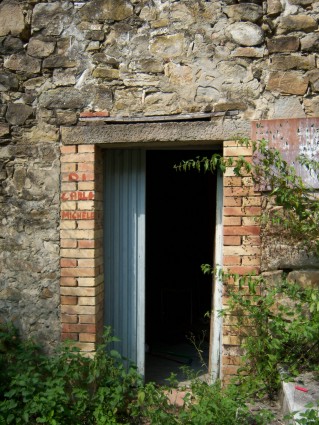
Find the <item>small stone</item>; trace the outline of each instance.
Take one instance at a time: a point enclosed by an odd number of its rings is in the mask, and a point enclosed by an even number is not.
[[[105,35],[104,31],[98,30],[92,30],[87,32],[86,37],[88,40],[99,41],[103,41],[105,36]]]
[[[11,70],[23,72],[27,74],[27,75],[39,73],[41,69],[41,61],[28,55],[24,54],[16,54],[12,55],[4,61],[4,67],[9,69]]]
[[[288,71],[284,73],[279,71],[275,71],[270,73],[269,79],[267,84],[266,89],[270,91],[277,91],[280,93],[290,94],[303,95],[306,93],[308,85],[308,79],[305,74],[300,71]]]
[[[8,136],[10,133],[10,129],[8,124],[4,123],[1,123],[0,121],[0,137]]]
[[[264,48],[244,47],[238,47],[233,51],[231,55],[234,57],[243,57],[262,58],[264,55]]]
[[[12,73],[6,70],[1,70],[0,73],[0,84],[7,89],[17,89],[19,86],[19,81],[15,74]]]
[[[1,290],[0,293],[0,300],[6,300],[10,301],[17,302],[20,300],[21,300],[21,292],[15,289],[7,287],[7,288]]]
[[[259,20],[263,16],[263,12],[262,7],[256,4],[250,3],[241,3],[236,5],[227,6],[224,10],[225,14],[230,18],[234,19],[236,21],[246,21],[255,22]]]
[[[309,78],[309,80],[311,86],[311,90],[314,92],[319,92],[319,70],[317,69],[315,70],[310,71],[307,73],[307,77]]]
[[[155,29],[157,28],[161,28],[164,27],[169,26],[169,21],[170,23],[169,19],[165,18],[157,20],[156,20],[152,22],[151,23],[151,27]]]
[[[166,64],[164,68],[166,77],[169,77],[170,82],[175,85],[188,85],[192,83],[193,77],[193,72],[191,67],[173,63],[174,62],[168,62],[170,63]]]
[[[99,41],[91,41],[88,45],[86,49],[88,52],[95,51],[100,49],[100,45]]]
[[[95,68],[92,74],[94,78],[101,78],[109,80],[114,80],[119,78],[119,71],[118,69],[114,69],[101,66],[96,68]]]
[[[232,110],[239,110],[243,111],[247,109],[247,104],[244,104],[246,103],[235,100],[236,101],[227,100],[229,101],[219,102],[214,104],[213,107],[214,112],[224,112]]]
[[[43,41],[40,39],[32,38],[29,43],[28,46],[27,51],[29,55],[35,57],[40,58],[44,58],[52,54],[55,48],[55,43],[53,42],[47,42]]]
[[[63,55],[53,55],[43,60],[43,68],[72,68],[76,66],[76,61],[70,59]]]
[[[239,22],[231,25],[228,29],[233,41],[241,45],[246,46],[253,46],[261,44],[264,38],[264,34],[261,28],[255,24],[248,22]]]
[[[54,69],[53,74],[53,83],[57,86],[66,86],[75,85],[76,81],[75,74],[73,69]]]
[[[15,36],[19,35],[23,32],[25,28],[25,24],[23,12],[18,2],[11,0],[5,0],[0,5],[0,36],[11,34]]]
[[[33,90],[37,88],[42,86],[46,81],[45,77],[36,77],[25,81],[23,84],[24,87],[28,90]]]
[[[313,2],[314,4],[314,0],[289,0],[289,2],[290,4],[304,7],[310,6]]]
[[[277,33],[280,34],[286,34],[290,32],[296,31],[311,32],[317,29],[318,25],[316,21],[313,17],[306,15],[289,15],[281,18],[281,20],[278,26]]]
[[[23,44],[22,40],[18,38],[10,36],[6,36],[8,37],[4,37],[0,43],[0,54],[6,55],[10,55],[16,53],[18,53],[24,50]]]
[[[18,103],[9,103],[8,106],[6,114],[6,120],[12,125],[23,125],[28,118],[33,114],[33,108],[30,106],[24,104]]]
[[[115,3],[114,0],[94,0],[86,4],[81,8],[80,12],[82,19],[90,21],[96,20],[100,21],[109,20],[119,21],[123,20],[127,18],[133,14],[133,7],[128,1],[124,0],[117,0]]]
[[[49,289],[50,288],[44,288],[41,290],[40,297],[41,299],[45,299],[52,298],[53,296],[52,290],[51,292]]]
[[[316,60],[314,55],[303,56],[299,55],[293,55],[285,56],[281,55],[279,56],[273,56],[270,60],[270,68],[277,70],[284,70],[297,69],[310,70],[316,68]]]
[[[319,96],[314,96],[316,97],[309,98],[305,98],[304,100],[304,104],[306,115],[310,117],[318,117],[319,115]]]
[[[313,52],[317,53],[319,49],[319,34],[317,33],[312,33],[308,34],[301,39],[301,51],[308,52]]]
[[[164,67],[162,62],[155,59],[142,59],[137,61],[133,61],[130,63],[130,67],[132,70],[147,73],[161,73],[164,71]]]
[[[173,35],[166,35],[157,37],[151,42],[150,46],[150,50],[153,55],[161,57],[165,59],[169,59],[174,58],[180,56],[184,53],[185,49],[185,45],[184,34],[180,33]]]
[[[75,112],[71,111],[65,111],[61,110],[63,111],[56,111],[57,124],[60,125],[75,125],[77,122],[77,115]]]
[[[267,0],[267,14],[271,16],[272,15],[276,15],[282,12],[283,8],[283,7],[280,0]]]
[[[267,46],[269,53],[290,52],[298,51],[300,43],[299,38],[295,36],[278,36],[267,40]]]

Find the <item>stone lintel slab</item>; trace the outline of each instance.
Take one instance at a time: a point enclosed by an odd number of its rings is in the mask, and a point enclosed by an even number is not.
[[[66,145],[87,144],[110,145],[128,146],[130,145],[141,146],[157,144],[161,146],[168,144],[171,146],[176,145],[207,144],[204,142],[215,142],[227,140],[235,140],[244,137],[249,137],[250,133],[250,122],[246,120],[219,117],[208,122],[204,121],[198,122],[175,122],[153,123],[123,124],[111,124],[105,125],[97,124],[85,125],[80,125],[72,127],[61,127],[61,131],[62,143]]]

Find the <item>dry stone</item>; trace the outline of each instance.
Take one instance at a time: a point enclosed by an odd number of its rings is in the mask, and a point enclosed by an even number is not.
[[[318,52],[319,48],[319,34],[317,33],[310,33],[312,34],[308,34],[302,38],[301,39],[301,50],[305,52]]]
[[[41,94],[39,101],[41,106],[50,109],[58,108],[61,109],[79,109],[84,107],[90,101],[85,98],[85,94],[76,88],[59,88],[47,91]]]
[[[179,33],[174,35],[162,36],[157,37],[151,42],[150,46],[150,50],[153,55],[162,57],[164,59],[172,59],[182,55],[185,51],[185,42],[183,34]]]
[[[297,270],[290,272],[287,277],[288,282],[296,283],[303,287],[304,288],[314,288],[319,289],[319,270]]]
[[[303,95],[306,93],[308,84],[308,79],[305,74],[300,71],[291,71],[283,72],[279,71],[275,71],[270,73],[269,79],[266,88],[267,90],[286,94],[290,94]]]
[[[313,92],[319,92],[319,70],[317,69],[315,70],[313,70],[307,73],[307,77],[309,78],[309,83],[310,81],[311,88]]]
[[[94,69],[93,74],[92,72],[93,77],[98,78],[102,78],[108,80],[114,80],[119,78],[119,71],[118,69],[114,69],[104,66],[98,66],[98,67]]]
[[[53,42],[46,42],[40,39],[34,38],[32,38],[28,44],[28,46],[27,51],[29,55],[38,58],[44,58],[52,54],[55,48],[55,43]]]
[[[37,3],[34,8],[32,16],[32,27],[33,31],[38,31],[42,30],[44,35],[53,36],[59,36],[62,32],[64,28],[67,28],[71,21],[72,13],[71,14],[72,7],[70,3],[66,2],[54,2],[50,3]]]
[[[33,108],[27,105],[19,103],[9,103],[8,106],[6,114],[6,119],[10,124],[15,125],[23,125],[28,118],[33,114]]]
[[[76,66],[76,61],[70,59],[64,55],[54,55],[47,57],[43,62],[43,68],[72,68]]]
[[[278,36],[267,40],[267,46],[269,53],[289,52],[293,52],[298,51],[300,44],[299,38],[295,36]]]
[[[15,90],[16,89],[19,87],[19,81],[16,75],[6,70],[2,70],[4,71],[0,71],[0,86],[1,86],[5,89],[1,90],[0,88],[0,91],[5,91],[11,89]]]
[[[306,15],[290,15],[282,17],[277,29],[277,34],[287,34],[291,32],[298,31],[302,31],[308,33],[317,29],[318,25],[316,21],[313,17]]]
[[[80,11],[82,19],[90,21],[95,20],[101,21],[108,20],[120,21],[125,19],[129,17],[133,14],[133,8],[129,1],[123,0],[118,0],[115,2],[112,0],[94,0],[85,5]]]
[[[4,0],[0,5],[0,36],[11,34],[15,36],[19,35],[24,31],[25,27],[25,22],[23,12],[18,2],[11,0]]]
[[[8,124],[4,123],[1,123],[0,121],[0,137],[8,136],[10,133],[10,129]]]
[[[4,62],[4,67],[8,69],[25,73],[27,75],[39,73],[41,69],[41,61],[26,54],[16,54],[9,56]]]
[[[258,58],[262,58],[264,55],[265,50],[264,47],[259,48],[251,47],[238,47],[233,51],[231,55],[234,57],[239,57]]]
[[[304,105],[307,116],[314,117],[315,117],[319,116],[319,96],[314,96],[316,97],[308,98],[304,99]]]
[[[0,54],[8,55],[21,52],[24,50],[23,42],[20,38],[9,36],[5,37],[2,37],[0,41]]]
[[[255,22],[259,20],[263,16],[263,12],[262,7],[256,4],[252,3],[242,3],[228,6],[224,10],[225,14],[230,18],[236,21],[246,21]]]
[[[261,44],[263,42],[264,36],[263,30],[255,24],[248,22],[239,22],[234,24],[229,27],[229,32],[234,42],[241,45],[246,46],[253,46]]]
[[[280,118],[278,119],[285,118],[298,117],[302,118],[306,116],[301,104],[299,97],[289,96],[281,96],[275,99],[272,114],[271,112],[269,118]]]
[[[270,15],[276,15],[282,12],[283,8],[283,7],[280,0],[267,0],[267,14]]]
[[[288,70],[295,69],[306,70],[310,70],[316,68],[316,60],[314,55],[303,56],[299,55],[293,55],[285,56],[281,55],[279,56],[273,56],[271,59],[271,64],[270,68],[276,70]]]

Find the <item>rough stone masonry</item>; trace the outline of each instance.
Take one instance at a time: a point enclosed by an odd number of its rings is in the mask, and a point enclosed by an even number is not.
[[[77,126],[82,111],[109,112],[111,116],[147,116],[216,111],[239,110],[238,115],[233,119],[238,122],[257,119],[314,117],[319,115],[319,74],[318,63],[319,33],[318,29],[319,3],[311,0],[254,0],[250,2],[238,0],[103,0],[69,1],[5,0],[0,3],[0,200],[1,205],[0,252],[0,320],[13,320],[25,333],[38,339],[50,349],[60,339],[60,272],[59,219],[60,197],[60,126]],[[293,268],[293,262],[281,265],[277,252],[274,256],[268,242],[262,270]],[[314,269],[319,266],[304,257],[297,267]]]

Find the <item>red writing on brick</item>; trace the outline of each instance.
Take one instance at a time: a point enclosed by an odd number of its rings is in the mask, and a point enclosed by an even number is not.
[[[64,220],[92,220],[95,218],[95,214],[94,212],[82,211],[62,211],[61,214],[61,219]]]
[[[64,201],[91,200],[95,199],[94,198],[94,193],[92,192],[76,191],[78,192],[63,192],[61,195],[61,200]]]
[[[80,175],[77,173],[76,173],[73,172],[69,174],[69,181],[86,181],[86,174],[82,174]]]

